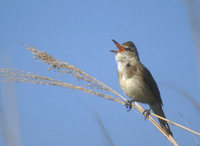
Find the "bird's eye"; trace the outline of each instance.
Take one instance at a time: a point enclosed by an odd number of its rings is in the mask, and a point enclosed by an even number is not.
[[[131,48],[125,48],[126,51],[131,51]]]

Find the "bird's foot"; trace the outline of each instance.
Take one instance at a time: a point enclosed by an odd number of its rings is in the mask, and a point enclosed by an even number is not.
[[[144,115],[145,119],[146,120],[150,114],[150,108],[143,111],[145,112],[141,113]]]
[[[132,102],[134,102],[134,100],[128,100],[125,102],[125,106],[127,109],[127,111],[130,111],[132,107]]]

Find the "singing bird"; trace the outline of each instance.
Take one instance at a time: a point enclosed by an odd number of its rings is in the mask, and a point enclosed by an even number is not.
[[[115,57],[117,64],[119,83],[122,90],[128,97],[132,99],[127,101],[126,105],[130,105],[134,101],[148,104],[149,105],[151,110],[156,114],[165,118],[165,115],[163,111],[162,106],[163,105],[159,90],[157,85],[149,70],[141,63],[139,57],[137,49],[134,43],[130,41],[120,44],[114,40],[113,41],[119,50],[115,51],[117,50],[112,50],[110,51],[115,53]],[[167,134],[172,136],[172,133],[168,124],[166,121],[159,119],[160,124],[162,128],[166,131]]]

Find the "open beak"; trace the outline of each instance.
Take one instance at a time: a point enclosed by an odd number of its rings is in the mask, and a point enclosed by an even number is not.
[[[125,50],[117,41],[113,40],[112,41],[114,42],[118,49],[118,51],[116,50],[109,50],[112,52],[116,53],[125,51]]]

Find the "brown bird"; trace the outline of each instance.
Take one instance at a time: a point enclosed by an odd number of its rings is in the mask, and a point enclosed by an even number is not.
[[[114,40],[113,40],[119,51],[113,50],[110,51],[115,53],[115,57],[117,64],[118,71],[118,75],[120,86],[123,91],[126,95],[132,99],[133,100],[129,100],[126,104],[127,105],[131,108],[130,104],[134,101],[135,101],[148,104],[154,113],[165,118],[165,115],[163,111],[162,106],[163,105],[159,90],[157,85],[149,70],[141,63],[139,57],[138,52],[134,43],[130,41],[126,42],[122,44],[121,45]],[[166,121],[159,119],[160,124],[163,129],[165,130],[168,135],[172,135],[172,133],[168,124]]]

